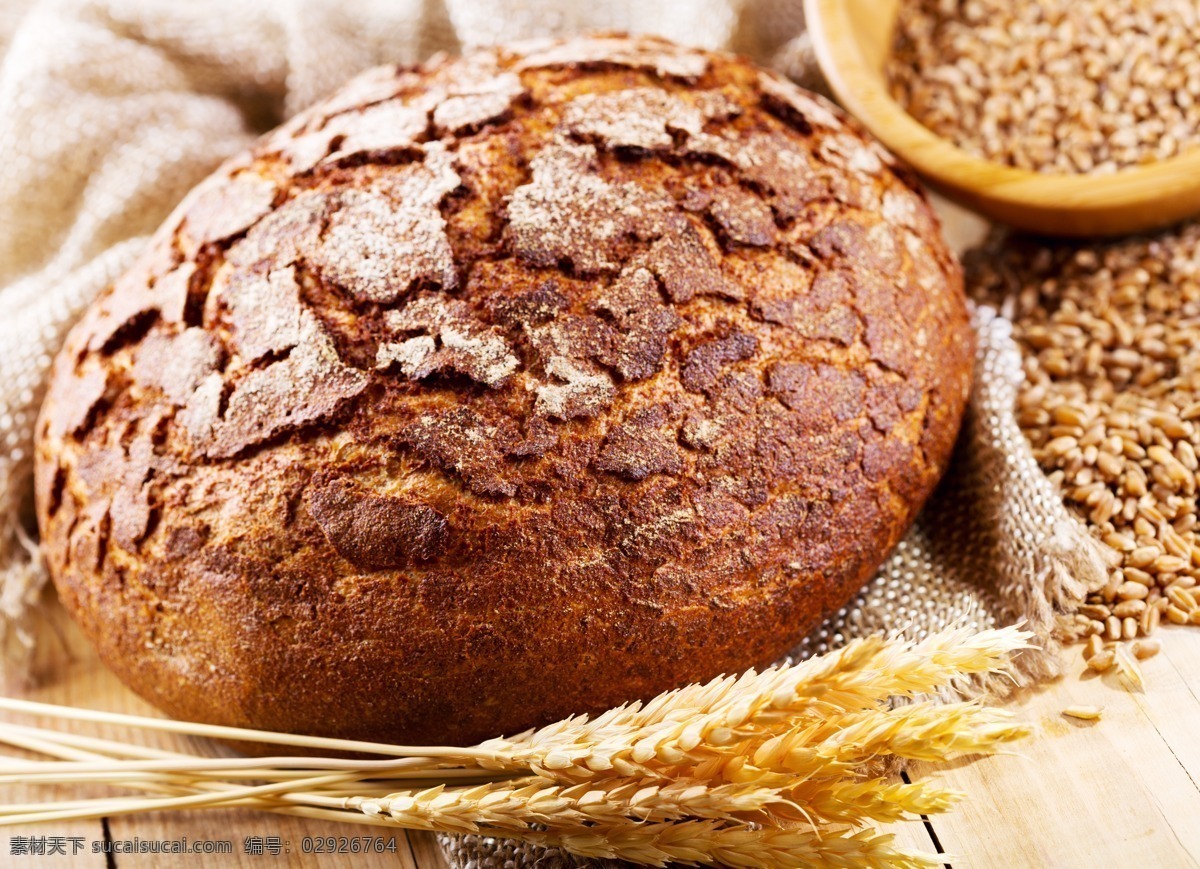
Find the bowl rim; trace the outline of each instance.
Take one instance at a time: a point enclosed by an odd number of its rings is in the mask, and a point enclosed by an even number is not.
[[[844,0],[804,0],[805,16],[817,61],[833,92],[848,111],[879,140],[937,187],[976,194],[983,199],[1014,206],[1041,206],[1059,213],[1091,213],[1098,207],[1109,209],[1161,199],[1163,187],[1179,187],[1188,174],[1196,179],[1189,189],[1200,191],[1200,147],[1150,164],[1119,169],[1111,174],[1045,173],[1008,166],[977,156],[944,139],[920,123],[892,98],[879,74],[869,67],[858,49]],[[1200,211],[1199,206],[1186,209],[1179,217]]]

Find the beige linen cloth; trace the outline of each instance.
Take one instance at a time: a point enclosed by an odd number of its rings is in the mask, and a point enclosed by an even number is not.
[[[0,404],[0,635],[16,667],[44,584],[31,515],[31,436],[48,368],[66,330],[95,294],[130,264],[157,225],[188,189],[259,134],[321,97],[359,70],[383,62],[415,63],[434,52],[523,37],[598,29],[654,33],[687,43],[741,50],[803,82],[813,73],[798,0],[308,0],[170,2],[162,0],[0,0]],[[917,636],[959,619],[983,627],[1024,618],[1041,639],[1044,651],[1023,655],[1019,678],[1037,681],[1057,674],[1054,616],[1078,601],[1083,586],[1099,580],[1103,569],[1084,529],[1064,512],[1059,496],[1039,470],[1013,416],[1014,394],[1021,377],[1020,360],[1006,321],[986,309],[975,312],[980,354],[972,403],[951,474],[912,532],[856,600],[795,651],[802,656],[871,630],[903,628]],[[469,837],[442,843],[455,863],[474,866],[571,865],[564,856]]]

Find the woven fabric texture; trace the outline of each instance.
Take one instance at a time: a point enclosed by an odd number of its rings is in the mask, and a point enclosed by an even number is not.
[[[5,316],[0,321],[0,636],[9,652],[7,666],[18,666],[45,581],[35,544],[31,504],[31,439],[49,365],[67,329],[95,294],[131,263],[150,234],[188,189],[257,136],[373,63],[418,61],[435,52],[529,36],[604,30],[656,33],[686,43],[741,50],[811,86],[816,80],[798,1],[792,0],[616,0],[372,0],[344,3],[331,0],[213,1],[196,4],[143,0],[6,0],[0,7],[0,297]],[[971,406],[951,473],[917,525],[862,594],[793,652],[802,657],[869,631],[902,629],[916,636],[959,620],[983,626],[1025,619],[1043,643],[1018,661],[1022,680],[1038,680],[1058,672],[1052,631],[1056,615],[1078,601],[1083,586],[1098,580],[1103,567],[1086,531],[1064,511],[1059,496],[1038,468],[1012,412],[1021,364],[1006,321],[984,308],[975,312],[980,354]],[[564,856],[468,837],[443,843],[452,861],[462,866],[575,865]],[[1001,687],[970,685],[962,693]]]

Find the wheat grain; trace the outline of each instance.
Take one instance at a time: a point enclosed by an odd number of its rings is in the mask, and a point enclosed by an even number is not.
[[[1062,715],[1081,720],[1099,720],[1103,711],[1103,707],[1089,706],[1073,706],[1062,709]]]
[[[1152,657],[1158,654],[1161,649],[1161,642],[1157,639],[1145,639],[1137,641],[1132,644],[1132,652],[1135,658],[1139,660],[1144,660]]]
[[[1092,656],[1087,661],[1087,668],[1097,672],[1105,672],[1113,666],[1115,656],[1113,650],[1107,648]]]

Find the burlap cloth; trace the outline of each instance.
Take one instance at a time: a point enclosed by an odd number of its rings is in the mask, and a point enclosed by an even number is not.
[[[131,263],[151,232],[189,188],[254,137],[338,86],[354,73],[377,62],[416,62],[436,51],[523,37],[598,29],[653,33],[705,47],[732,47],[811,85],[812,69],[799,0],[296,0],[177,3],[161,0],[0,0],[0,460],[0,638],[18,661],[44,584],[31,518],[31,436],[46,374],[64,332],[93,296]],[[1040,471],[1014,418],[1014,394],[1023,374],[1008,322],[983,308],[975,314],[980,354],[972,403],[951,473],[911,533],[855,601],[795,650],[801,656],[869,631],[902,627],[916,636],[961,619],[982,627],[1025,619],[1044,645],[1019,660],[1020,680],[1041,680],[1058,673],[1053,623],[1103,571],[1086,531],[1066,514],[1058,494]],[[557,865],[573,862],[560,855],[467,837],[442,843],[453,862],[464,866]]]

